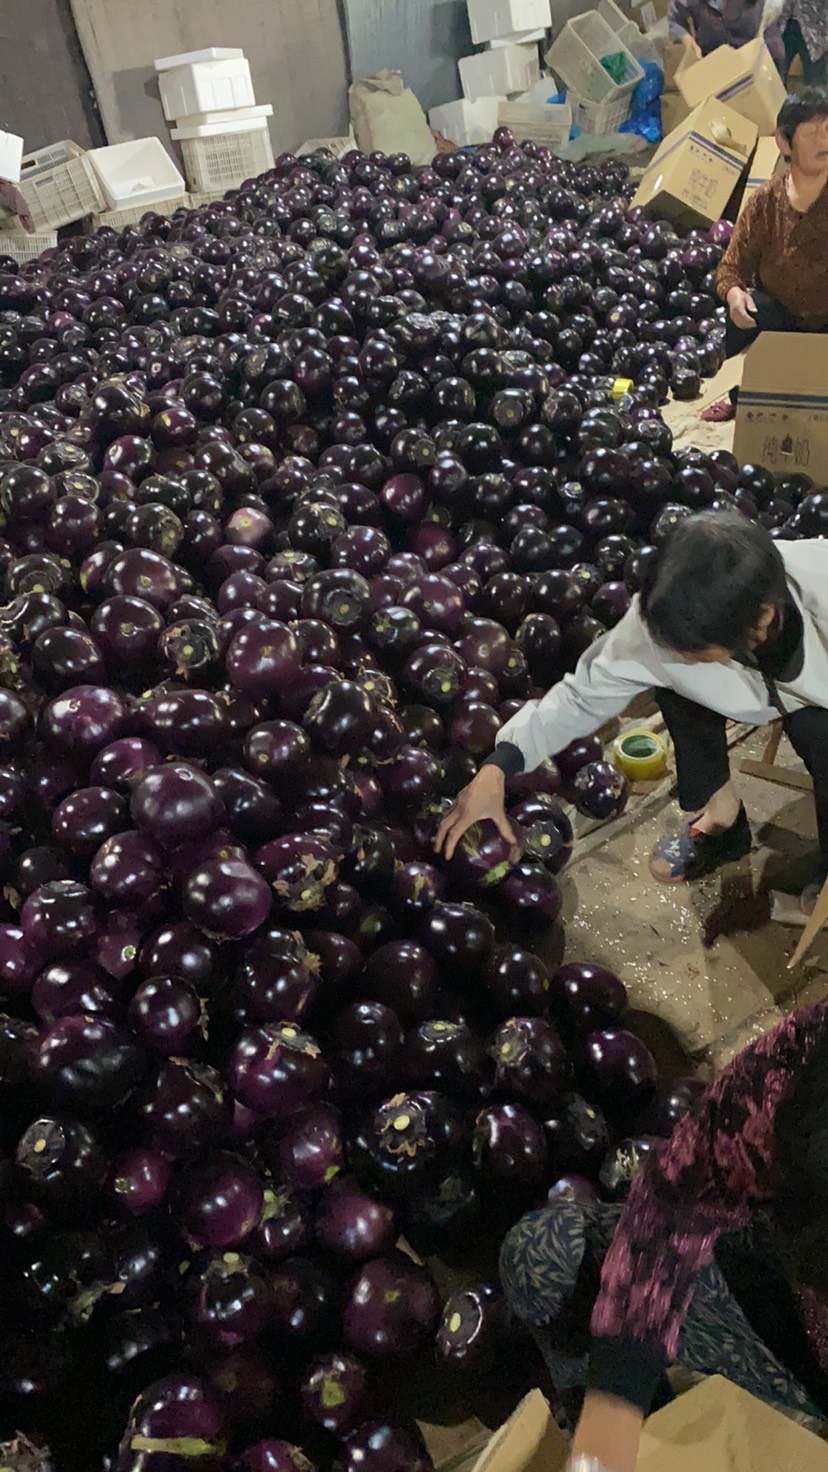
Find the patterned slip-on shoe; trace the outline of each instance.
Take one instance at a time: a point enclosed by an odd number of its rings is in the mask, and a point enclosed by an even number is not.
[[[673,884],[693,881],[711,874],[724,865],[745,857],[751,850],[752,836],[743,804],[735,823],[730,829],[715,833],[701,833],[691,824],[685,825],[678,833],[662,838],[653,850],[650,861],[651,876],[660,883]]]

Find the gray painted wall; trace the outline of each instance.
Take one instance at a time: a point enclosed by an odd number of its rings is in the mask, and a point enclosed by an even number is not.
[[[370,75],[384,67],[400,70],[425,109],[456,99],[461,95],[456,59],[472,50],[465,0],[343,0],[352,77],[358,78]]]
[[[0,0],[0,128],[23,135],[25,152],[68,138],[82,147],[98,146],[105,141],[94,99],[91,80],[82,53],[67,0]]]

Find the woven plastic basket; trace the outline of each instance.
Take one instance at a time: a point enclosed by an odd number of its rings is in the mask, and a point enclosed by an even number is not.
[[[562,104],[540,104],[536,105],[504,102],[500,104],[498,111],[498,125],[509,128],[518,142],[530,141],[553,148],[567,142],[570,136],[573,118],[572,107]]]
[[[105,199],[93,168],[83,151],[73,142],[65,140],[23,157],[19,189],[28,206],[36,231],[52,230],[81,219],[103,207]]]
[[[185,194],[171,199],[145,204],[128,209],[99,212],[93,213],[90,218],[90,227],[93,231],[103,227],[112,228],[118,230],[140,222],[147,214],[172,215],[177,209],[190,207],[190,196]]]
[[[257,176],[274,166],[274,157],[269,131],[266,125],[255,130],[233,133],[218,133],[211,137],[181,140],[180,144],[188,186],[194,193],[219,194],[238,187],[246,180]]]
[[[631,96],[626,96],[619,99],[601,103],[597,103],[569,94],[572,105],[573,123],[581,133],[603,136],[616,132],[629,117],[631,108]]]
[[[0,230],[0,257],[9,256],[17,263],[22,264],[38,257],[46,250],[54,248],[57,244],[57,232],[42,232],[30,233],[23,231]]]
[[[567,89],[587,101],[605,103],[629,96],[644,74],[643,69],[625,46],[621,38],[597,11],[592,11],[569,20],[546,55],[546,60],[553,71],[563,82]],[[602,59],[620,54],[624,59],[624,83],[616,83],[602,64]]]

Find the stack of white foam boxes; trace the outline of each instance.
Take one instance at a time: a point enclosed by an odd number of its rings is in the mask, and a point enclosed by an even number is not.
[[[529,92],[540,79],[538,43],[544,40],[551,23],[550,0],[467,0],[472,40],[477,45],[485,44],[486,49],[460,59],[459,69],[464,99],[432,110],[428,117],[432,128],[460,146],[488,142],[498,125],[498,108],[505,98]]]
[[[181,144],[188,185],[193,194],[219,195],[273,166],[273,154],[267,119],[273,114],[272,105],[257,105],[248,61],[239,48],[208,48],[203,50],[155,60],[159,90],[165,117],[172,123],[171,137]]]

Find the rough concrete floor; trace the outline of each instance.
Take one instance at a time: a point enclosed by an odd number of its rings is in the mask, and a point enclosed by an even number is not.
[[[799,891],[812,876],[815,838],[812,796],[738,773],[743,756],[761,757],[768,733],[757,731],[731,750],[732,766],[754,827],[754,851],[748,859],[695,886],[663,886],[653,883],[647,870],[650,850],[659,837],[677,826],[678,810],[669,795],[640,805],[633,819],[570,868],[565,884],[564,924],[567,959],[599,959],[622,975],[636,1009],[650,1017],[640,1021],[662,1055],[669,1045],[654,1021],[665,1024],[693,1059],[719,1067],[741,1046],[796,1004],[828,994],[828,937],[818,939],[809,956],[793,973],[786,968],[801,931],[770,920],[769,890]],[[778,760],[786,767],[803,769],[784,742]]]

